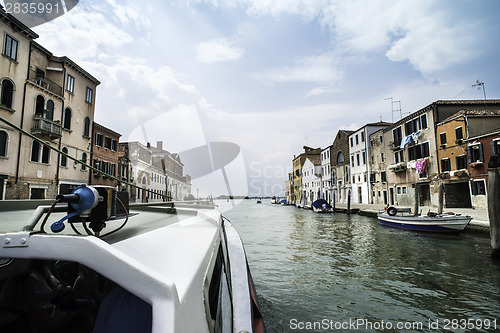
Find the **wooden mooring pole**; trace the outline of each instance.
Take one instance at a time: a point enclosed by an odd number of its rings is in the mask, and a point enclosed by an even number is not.
[[[347,215],[350,215],[351,211],[350,207],[351,205],[351,190],[348,190],[347,205]]]
[[[488,165],[488,196],[487,200],[488,206],[488,211],[490,226],[490,233],[492,252],[492,257],[496,259],[500,259],[500,156],[492,156]]]
[[[444,202],[444,185],[441,181],[439,184],[438,201],[438,214],[442,214],[443,210]]]

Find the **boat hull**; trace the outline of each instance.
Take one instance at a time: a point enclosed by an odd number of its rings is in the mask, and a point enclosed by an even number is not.
[[[437,217],[417,216],[391,216],[387,214],[378,214],[378,220],[383,225],[417,231],[434,232],[448,232],[455,233],[463,231],[470,221],[471,220],[471,216],[458,216],[454,215]]]

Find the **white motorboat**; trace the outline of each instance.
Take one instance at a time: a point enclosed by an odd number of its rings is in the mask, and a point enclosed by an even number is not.
[[[450,232],[455,233],[463,231],[472,219],[470,216],[457,214],[449,214],[451,213],[441,214],[430,213],[427,215],[413,215],[407,210],[399,213],[397,207],[390,207],[384,212],[380,212],[377,216],[380,223],[388,226],[413,230],[431,232]]]
[[[51,205],[42,205],[35,209],[27,207],[35,201],[20,201],[0,202],[0,331],[5,332],[152,332],[156,333],[181,332],[265,332],[242,241],[234,227],[211,203],[172,203],[138,204],[127,209],[126,196],[109,188],[80,187],[68,196],[61,196]]]

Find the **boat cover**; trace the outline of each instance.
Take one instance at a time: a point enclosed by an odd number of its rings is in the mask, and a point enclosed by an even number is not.
[[[312,206],[318,209],[325,208],[330,208],[332,207],[326,200],[322,199],[318,199],[312,203]]]

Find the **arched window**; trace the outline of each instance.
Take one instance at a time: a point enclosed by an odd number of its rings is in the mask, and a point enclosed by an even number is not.
[[[70,108],[66,108],[64,112],[64,114],[63,127],[68,130],[72,129],[71,128],[71,121],[72,113]]]
[[[14,86],[12,82],[11,81],[7,79],[3,79],[1,83],[1,93],[0,97],[1,97],[0,103],[1,105],[6,107],[12,109],[13,105],[14,90]]]
[[[0,157],[7,157],[7,155],[8,149],[7,151],[8,145],[8,135],[6,131],[0,130]]]
[[[82,159],[80,160],[84,163],[87,163],[87,155],[84,151],[82,154]],[[81,170],[86,170],[86,167],[83,163],[81,166]]]
[[[54,102],[52,100],[48,100],[47,102],[46,109],[45,118],[51,120],[53,120],[54,116]]]
[[[32,143],[31,152],[31,156],[30,161],[34,162],[38,162],[40,157],[40,144],[39,142],[34,140]]]
[[[337,162],[338,164],[344,162],[344,157],[342,153],[343,152],[339,152],[337,158]]]
[[[35,115],[40,116],[40,117],[43,116],[45,107],[45,99],[42,95],[38,95],[36,98],[35,107]]]
[[[67,157],[65,155],[61,155],[60,166],[63,167],[67,167]],[[63,153],[68,154],[68,149],[65,147],[63,147],[62,150]]]
[[[87,137],[90,137],[90,121],[89,117],[86,117],[84,121],[84,130],[83,135]]]

